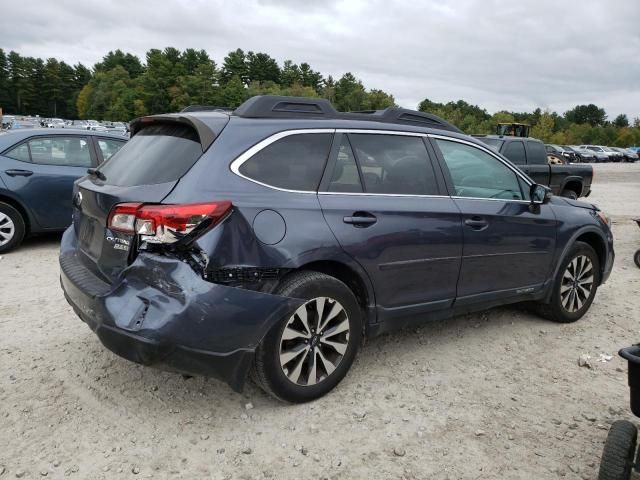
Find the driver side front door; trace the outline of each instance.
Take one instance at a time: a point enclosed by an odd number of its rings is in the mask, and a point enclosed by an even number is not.
[[[488,150],[473,143],[446,137],[434,137],[432,141],[440,159],[450,192],[462,215],[463,245],[461,272],[458,283],[456,304],[474,303],[539,291],[549,277],[556,244],[556,217],[548,204],[534,210],[530,209],[529,192],[529,181],[515,167]]]

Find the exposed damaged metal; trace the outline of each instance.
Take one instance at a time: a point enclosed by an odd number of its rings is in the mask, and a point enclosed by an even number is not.
[[[238,286],[249,285],[276,280],[288,269],[283,269],[267,267],[231,267],[227,268],[221,268],[210,270],[206,272],[204,278],[209,281],[216,283],[233,286]]]

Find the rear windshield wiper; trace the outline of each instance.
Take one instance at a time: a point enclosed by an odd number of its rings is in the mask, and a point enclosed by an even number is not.
[[[97,168],[95,167],[91,167],[93,168],[88,168],[87,173],[91,175],[94,175],[99,179],[103,181],[107,180],[106,179],[106,176]]]

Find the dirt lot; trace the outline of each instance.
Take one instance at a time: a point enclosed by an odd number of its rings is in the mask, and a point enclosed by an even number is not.
[[[297,406],[281,405],[250,384],[242,396],[217,381],[200,378],[189,379],[132,364],[108,352],[66,304],[58,283],[58,237],[31,239],[21,249],[0,258],[0,477],[101,479],[106,478],[212,478],[216,479],[359,478],[376,479],[405,478],[496,479],[595,478],[608,424],[617,418],[630,418],[625,363],[614,354],[619,348],[640,340],[640,270],[633,265],[632,254],[640,245],[640,230],[630,219],[640,215],[640,164],[598,164],[592,200],[613,216],[617,258],[611,279],[598,293],[591,311],[577,324],[556,325],[514,308],[501,308],[371,340],[361,352],[348,376],[333,393],[315,402]],[[578,366],[577,361],[581,354],[591,354],[593,369]],[[609,362],[598,362],[600,354],[615,355]]]

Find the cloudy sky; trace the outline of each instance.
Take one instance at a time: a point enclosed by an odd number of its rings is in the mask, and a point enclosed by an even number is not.
[[[144,0],[114,1],[33,0],[4,2],[0,16],[0,47],[30,56],[55,57],[74,64],[79,61],[90,67],[109,50],[120,49],[139,55],[143,60],[147,49],[167,47],[206,49],[219,65],[227,52],[235,48],[267,52],[279,61],[309,62],[314,69],[338,77],[349,70],[362,80],[367,88],[380,88],[393,94],[400,105],[414,109],[423,98],[445,102],[461,98],[494,112],[501,109],[524,111],[538,107],[562,112],[578,104],[594,103],[606,109],[610,119],[623,112],[631,118],[640,115],[640,0],[429,0],[399,1],[227,0]]]

